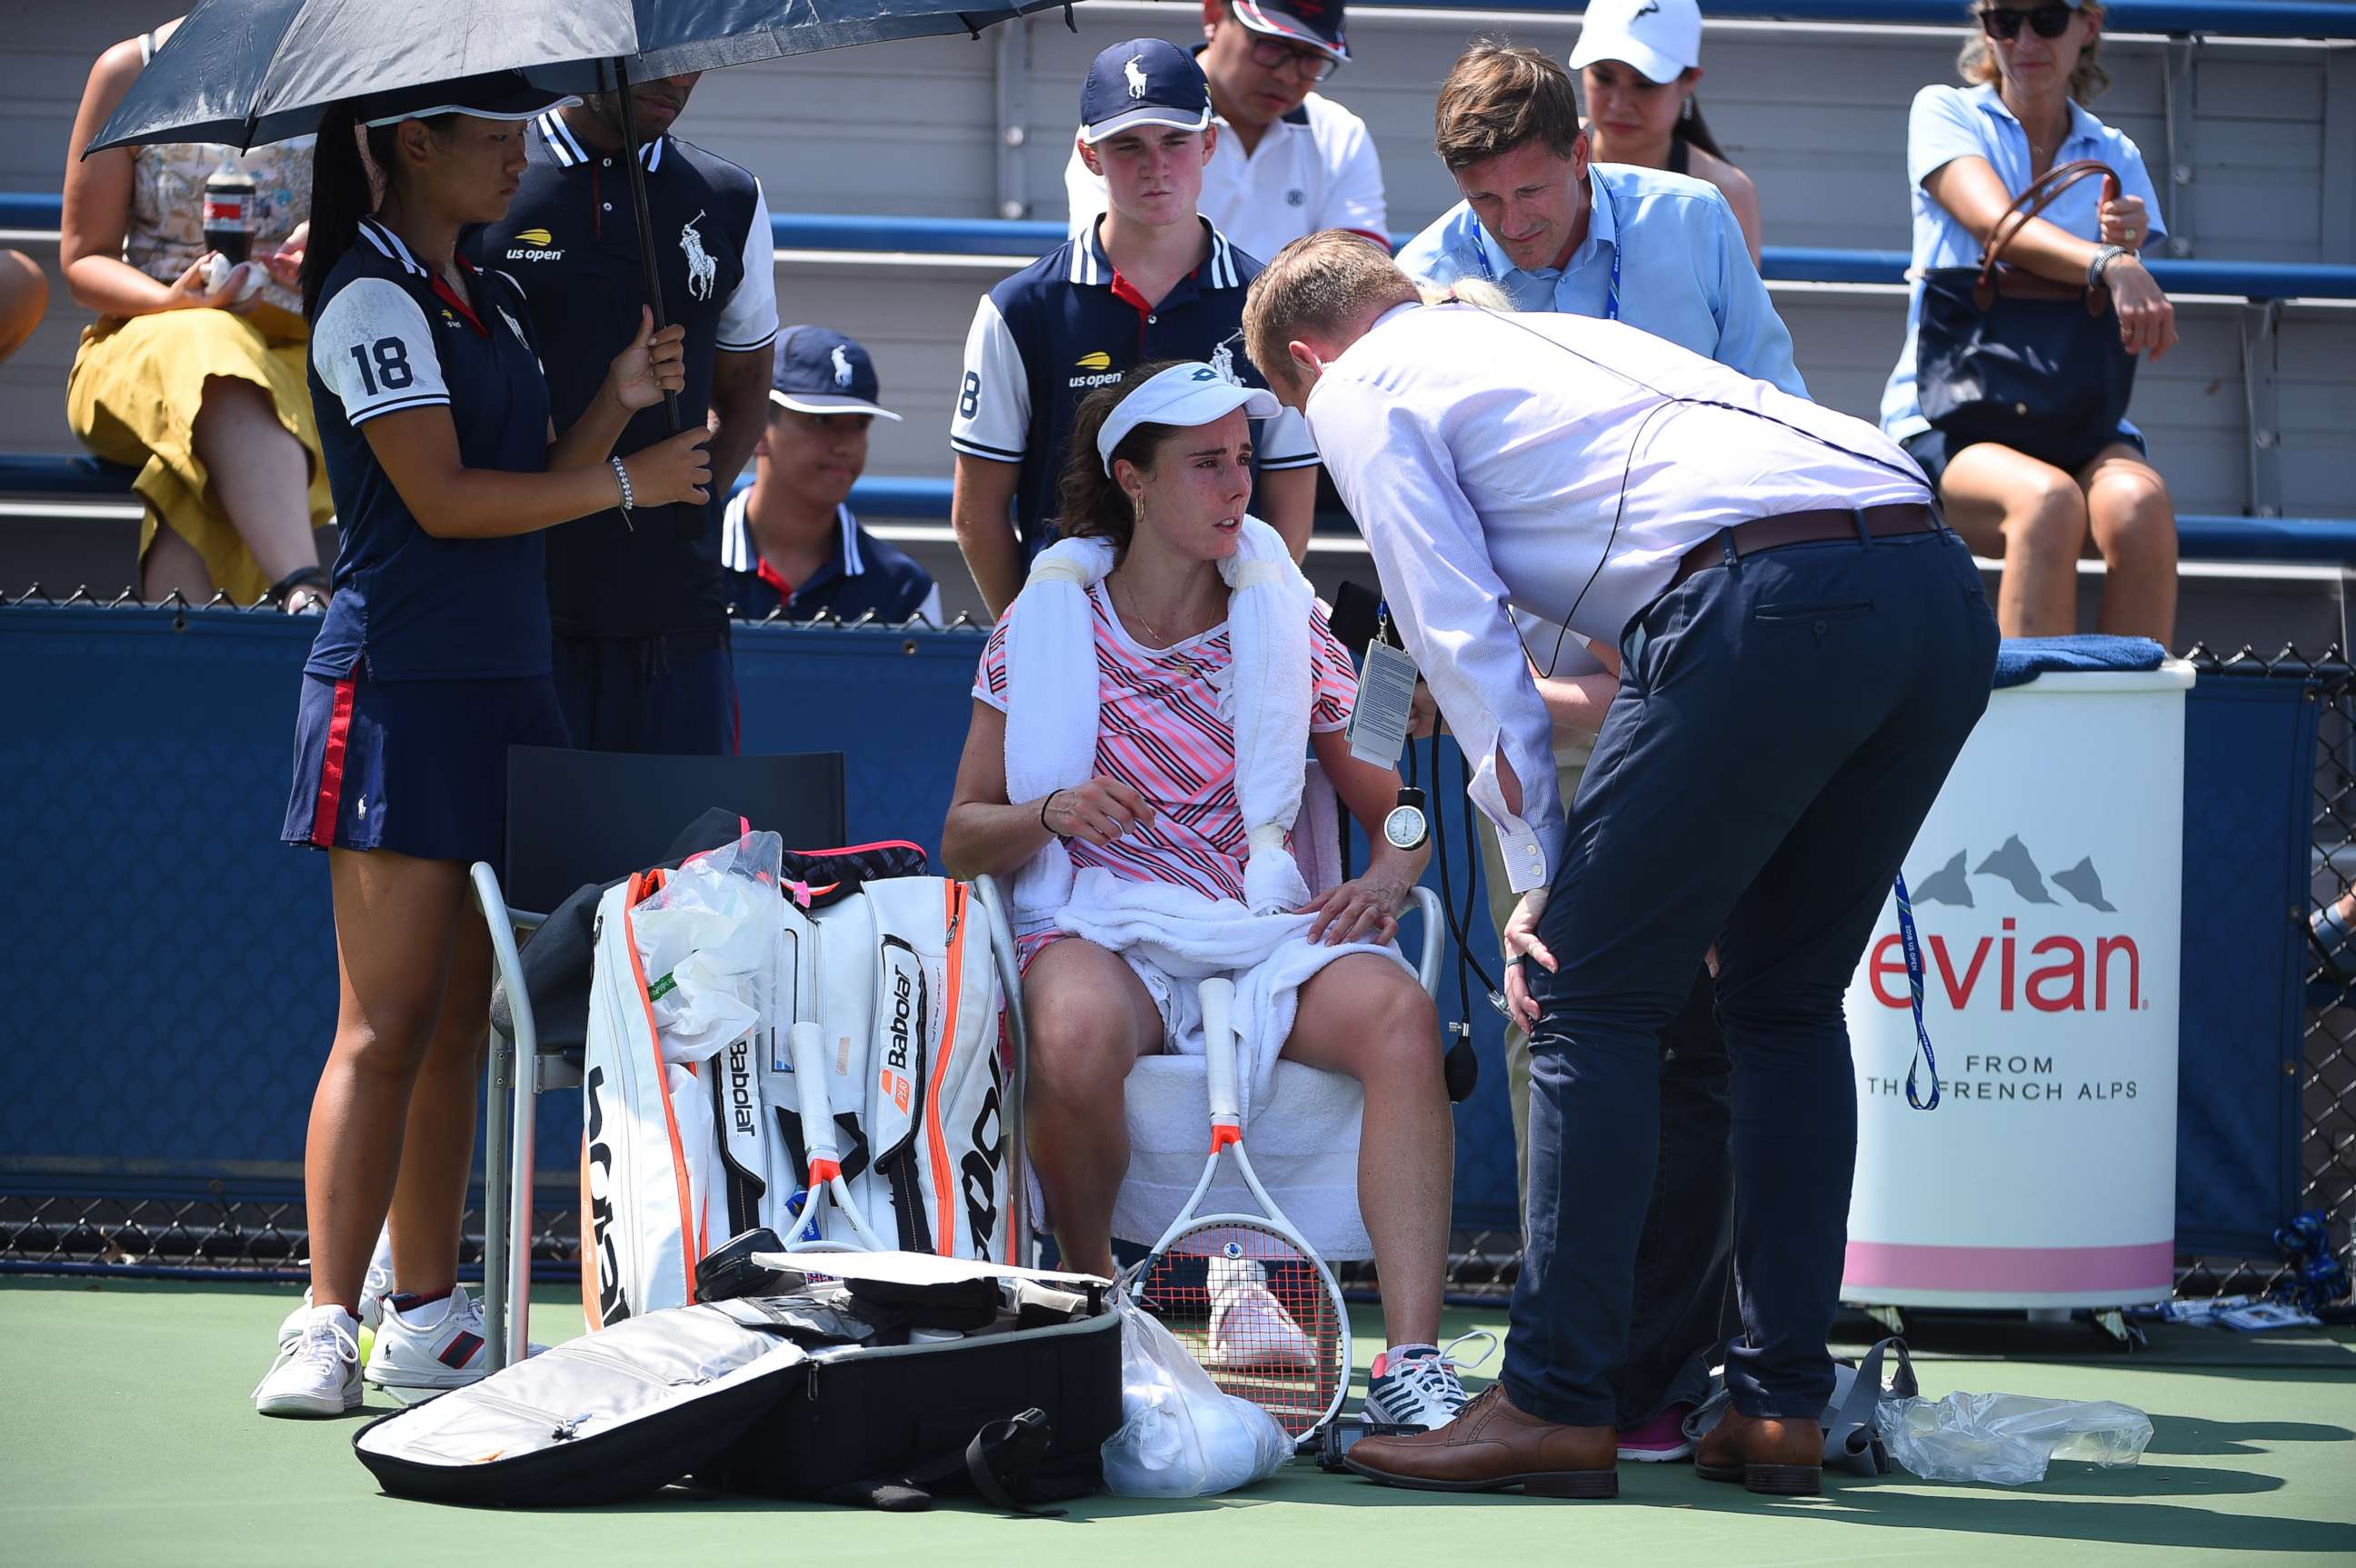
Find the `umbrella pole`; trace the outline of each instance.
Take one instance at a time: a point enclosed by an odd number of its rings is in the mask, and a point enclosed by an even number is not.
[[[616,99],[626,148],[626,175],[648,297],[657,331],[668,326],[659,267],[654,250],[651,217],[626,60],[617,57],[611,61],[616,82]],[[694,539],[701,534],[704,521],[696,508],[682,504],[671,508],[675,532],[680,539]],[[666,392],[664,401],[670,430],[675,434],[684,428],[676,393]]]

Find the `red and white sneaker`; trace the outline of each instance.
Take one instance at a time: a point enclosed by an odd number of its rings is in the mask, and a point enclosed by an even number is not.
[[[386,1302],[366,1367],[366,1380],[399,1399],[417,1400],[474,1382],[487,1375],[487,1331],[481,1309],[462,1286],[454,1286],[447,1297],[403,1311],[390,1300]]]

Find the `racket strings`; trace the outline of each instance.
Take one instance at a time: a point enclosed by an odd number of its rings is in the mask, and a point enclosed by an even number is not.
[[[1344,1377],[1343,1306],[1316,1262],[1276,1230],[1227,1219],[1183,1230],[1149,1262],[1137,1281],[1138,1300],[1177,1337],[1224,1392],[1251,1401],[1268,1412],[1290,1436],[1304,1436],[1324,1418]]]

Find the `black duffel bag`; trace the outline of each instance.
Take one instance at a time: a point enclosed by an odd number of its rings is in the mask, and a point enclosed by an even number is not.
[[[1996,442],[2043,460],[2083,461],[2083,454],[2098,449],[2125,416],[2135,381],[2136,358],[2126,349],[2108,287],[2056,283],[2002,262],[2003,252],[2023,227],[2069,188],[2088,177],[2101,177],[2104,199],[2115,198],[2119,185],[2114,170],[2094,160],[2078,160],[2053,167],[2020,193],[1992,232],[1979,265],[1926,269],[1917,334],[1917,392],[1922,415],[1950,437],[1950,451],[1974,442]]]

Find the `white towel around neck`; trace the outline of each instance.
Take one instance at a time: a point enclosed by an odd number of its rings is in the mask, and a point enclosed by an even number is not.
[[[1295,909],[1310,894],[1285,840],[1301,809],[1312,700],[1310,616],[1314,594],[1276,530],[1254,517],[1242,519],[1237,552],[1216,564],[1229,590],[1230,677],[1218,693],[1219,710],[1235,725],[1235,789],[1248,835],[1244,901],[1256,915]],[[1102,539],[1070,539],[1043,551],[1012,609],[1005,638],[1008,694],[1004,762],[1009,800],[1026,800],[1085,783],[1094,774],[1101,703],[1088,586],[1104,580],[1114,566],[1114,547]],[[1071,897],[1075,872],[1064,842],[1051,838],[1014,878],[1013,901],[1017,924],[1053,917]]]

